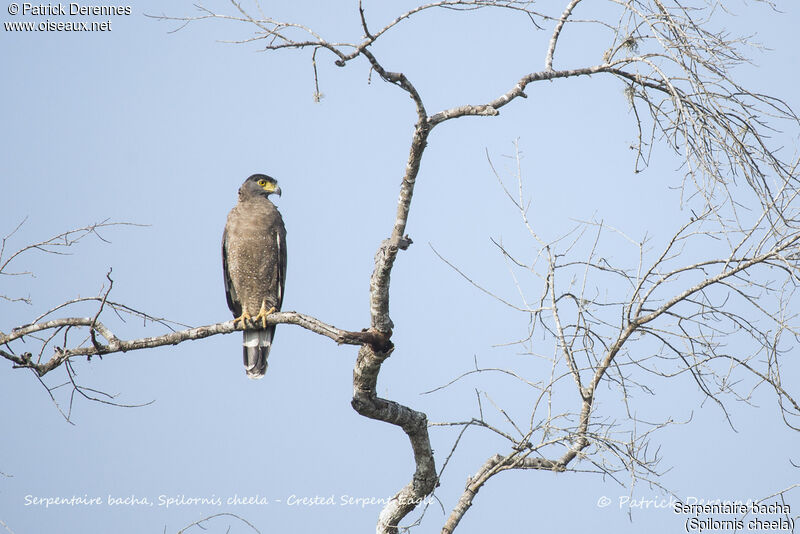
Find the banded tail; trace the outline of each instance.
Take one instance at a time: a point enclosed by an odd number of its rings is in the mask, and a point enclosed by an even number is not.
[[[267,362],[275,329],[275,325],[271,325],[263,330],[245,330],[243,333],[243,359],[247,375],[252,379],[259,379],[263,377],[267,368]]]

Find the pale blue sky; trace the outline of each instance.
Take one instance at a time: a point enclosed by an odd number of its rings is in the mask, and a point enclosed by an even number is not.
[[[229,320],[221,279],[220,240],[226,214],[236,201],[236,189],[250,173],[263,172],[278,178],[284,194],[277,202],[288,227],[289,266],[284,306],[352,331],[368,326],[368,280],[377,246],[390,232],[415,114],[407,94],[379,80],[361,59],[338,69],[327,53],[316,55],[323,101],[315,104],[310,52],[259,53],[257,46],[219,43],[250,36],[249,27],[203,21],[171,34],[176,25],[147,18],[142,13],[194,14],[192,2],[141,1],[131,4],[133,15],[114,18],[111,33],[0,33],[0,133],[1,235],[28,219],[7,246],[13,248],[107,218],[150,226],[109,228],[102,234],[110,243],[87,239],[65,256],[28,253],[15,265],[36,277],[0,278],[0,294],[31,297],[32,305],[0,301],[0,330],[6,332],[66,299],[96,295],[113,267],[113,300],[192,326]],[[170,533],[219,511],[241,514],[265,533],[324,529],[335,532],[372,532],[380,506],[287,506],[289,496],[389,497],[408,481],[414,468],[408,443],[399,429],[359,417],[350,407],[354,350],[290,325],[278,327],[266,378],[256,382],[245,379],[238,334],[75,364],[83,384],[115,394],[122,403],[156,402],[143,408],[121,409],[77,399],[68,425],[34,376],[4,363],[0,372],[0,473],[0,518],[14,534],[91,532]],[[419,395],[472,368],[474,358],[487,367],[512,367],[538,381],[549,368],[496,345],[525,336],[527,318],[477,291],[437,258],[427,243],[501,296],[520,303],[506,264],[489,240],[498,237],[522,250],[532,245],[486,163],[486,150],[507,177],[514,140],[520,138],[526,186],[533,196],[532,224],[552,239],[579,219],[598,218],[635,236],[663,236],[679,208],[677,192],[668,190],[680,162],[658,150],[648,171],[634,176],[630,143],[637,135],[619,82],[597,77],[538,84],[494,118],[467,118],[439,126],[429,138],[407,229],[415,244],[400,255],[391,279],[396,351],[383,367],[377,393],[426,412],[430,421],[463,420],[475,415],[474,387],[491,391],[496,401],[524,419],[530,407],[518,385],[486,376],[435,395]],[[757,499],[798,481],[799,437],[783,427],[772,396],[757,394],[758,409],[734,406],[735,434],[689,379],[659,383],[654,399],[642,399],[648,414],[694,420],[659,433],[665,485],[682,495],[708,499]],[[388,69],[405,72],[420,91],[430,113],[464,103],[482,103],[509,89],[522,74],[542,69],[546,32],[535,32],[526,18],[506,12],[454,13],[428,13],[395,29],[375,51]],[[496,477],[480,492],[458,533],[512,530],[552,532],[677,532],[684,525],[671,511],[634,511],[632,524],[616,502],[629,491],[594,474],[515,472]],[[797,86],[799,8],[786,1],[783,16],[757,6],[731,24],[774,50],[750,55],[759,66],[739,69],[743,83],[800,107]],[[273,12],[318,28],[335,40],[354,40],[361,36],[355,2],[303,1]],[[488,456],[508,449],[501,441],[471,428],[436,492],[449,514],[465,482]],[[25,496],[144,496],[156,502],[154,507],[25,507]],[[599,62],[604,48],[576,27],[565,32],[555,66],[567,67]],[[264,506],[158,506],[159,495],[197,497],[262,496],[271,502]],[[433,428],[431,437],[440,467],[456,432]],[[399,1],[391,10],[366,2],[368,16],[381,25],[412,3]],[[119,336],[129,338],[161,331],[109,320]],[[437,532],[445,517],[433,504],[420,531]],[[636,487],[634,499],[662,497],[657,488]],[[226,532],[227,520],[210,523],[210,532]],[[9,16],[3,4],[0,21],[42,19]],[[615,502],[604,510],[595,505],[603,494]],[[53,386],[65,378],[57,371],[45,378]],[[799,489],[788,500],[800,512]],[[624,255],[609,238],[608,254]],[[235,521],[231,532],[249,532]]]

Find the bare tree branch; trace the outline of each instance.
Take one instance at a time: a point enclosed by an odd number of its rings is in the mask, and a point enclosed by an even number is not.
[[[15,367],[30,368],[36,371],[39,376],[43,376],[73,357],[103,355],[174,345],[191,340],[196,340],[220,334],[226,334],[243,330],[241,323],[235,326],[233,320],[168,333],[163,335],[129,340],[121,340],[95,317],[71,317],[52,320],[16,328],[8,334],[0,333],[0,345],[8,346],[11,342],[23,339],[33,334],[50,330],[59,330],[65,327],[83,327],[102,336],[106,342],[70,348],[58,347],[52,357],[43,364],[32,362],[30,352],[18,356],[5,351],[0,351],[0,355],[16,364]],[[310,316],[292,311],[271,313],[266,320],[268,324],[292,324],[329,338],[339,344],[359,345],[367,343],[382,346],[387,342],[387,338],[379,333],[369,331],[353,332],[339,329]]]
[[[531,315],[531,330],[523,343],[529,343],[537,326],[544,327],[544,338],[551,340],[555,350],[554,369],[563,361],[564,373],[554,374],[549,384],[543,384],[531,416],[530,428],[521,441],[496,431],[481,418],[469,423],[507,437],[512,452],[491,456],[468,483],[441,532],[452,532],[469,509],[480,488],[491,478],[506,469],[541,469],[566,470],[577,459],[588,460],[607,476],[626,469],[634,482],[655,473],[658,456],[648,456],[648,435],[674,422],[646,423],[650,428],[642,434],[636,427],[645,422],[627,411],[632,427],[629,440],[620,442],[621,425],[618,420],[600,421],[594,404],[601,382],[616,383],[621,389],[621,399],[627,407],[630,386],[648,389],[624,369],[629,367],[668,379],[689,372],[704,395],[716,402],[731,421],[722,395],[732,395],[738,400],[748,400],[731,376],[734,371],[746,371],[757,386],[766,383],[775,393],[784,422],[790,429],[799,430],[800,406],[780,378],[781,332],[798,339],[800,317],[789,310],[800,275],[800,227],[795,216],[800,210],[796,194],[787,195],[788,182],[751,219],[751,224],[735,230],[725,223],[732,208],[727,202],[712,204],[698,216],[696,211],[653,256],[652,263],[647,263],[646,241],[636,241],[600,222],[582,223],[597,230],[587,249],[586,260],[566,259],[586,233],[581,231],[578,240],[561,247],[543,239],[530,227],[522,185],[519,146],[515,146],[520,196],[516,197],[500,182],[540,250],[534,257],[547,259],[543,266],[519,261],[503,246],[501,251],[512,263],[541,282],[550,304],[536,307],[507,304],[511,309]],[[599,236],[610,230],[638,249],[639,265],[634,269],[616,266],[598,255]],[[551,398],[563,376],[571,376],[580,400],[570,411],[557,415],[550,413],[534,424],[538,403],[544,394]],[[708,257],[714,250],[706,246],[701,260],[692,262],[685,248],[719,234],[732,239],[718,240],[721,257]],[[629,296],[609,302],[586,290],[590,275],[594,284],[621,287]],[[785,277],[784,285],[759,281],[758,268],[774,269],[779,264]],[[553,451],[553,446],[563,447],[559,460],[544,460],[539,456],[531,466],[525,453]],[[742,347],[750,340],[752,353],[741,357],[725,351],[727,337],[737,340],[732,345]],[[766,224],[767,215],[780,200],[784,216],[781,224]],[[618,465],[585,454],[593,444],[595,457],[605,452],[616,459]],[[671,372],[650,362],[655,359],[677,365]],[[640,356],[631,346],[645,345],[653,356]],[[526,446],[533,434],[542,436],[539,444]],[[556,426],[558,418],[575,422],[567,427]],[[469,278],[469,282],[495,298],[493,293]],[[661,347],[643,344],[646,338],[655,339]],[[748,307],[742,308],[727,302],[735,298]],[[443,387],[449,387],[472,372],[461,375]],[[465,423],[441,423],[437,425],[460,425]]]

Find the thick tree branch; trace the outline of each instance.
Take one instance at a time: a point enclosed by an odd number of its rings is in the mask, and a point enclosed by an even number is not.
[[[553,60],[558,39],[565,24],[568,18],[571,16],[572,12],[581,0],[571,0],[565,9],[555,27],[549,43],[545,61],[545,70],[552,70]]]
[[[383,362],[391,353],[392,347],[382,349],[372,345],[365,345],[361,347],[354,371],[353,384],[354,389],[352,406],[361,415],[402,427],[411,442],[416,468],[412,480],[385,505],[379,516],[377,533],[396,534],[400,521],[434,490],[437,482],[435,463],[428,432],[426,415],[395,402],[379,398],[376,393],[377,379]],[[393,324],[389,314],[389,294],[391,273],[398,251],[406,249],[411,243],[411,239],[404,235],[406,228],[417,177],[430,130],[425,109],[420,95],[404,74],[387,71],[370,51],[364,49],[363,53],[369,60],[372,67],[387,82],[397,85],[407,92],[415,103],[418,119],[415,127],[405,171],[401,184],[395,220],[390,237],[382,242],[375,256],[375,266],[370,281],[370,308],[372,331],[390,336]]]
[[[513,87],[490,102],[482,105],[463,105],[436,113],[429,118],[429,124],[433,126],[451,119],[467,116],[495,116],[499,114],[498,110],[518,97],[528,98],[524,91],[529,84],[540,81],[551,80],[603,73],[610,73],[627,78],[631,75],[619,69],[619,65],[630,62],[628,60],[619,60],[612,63],[605,63],[592,66],[565,70],[545,70],[528,74],[519,79]]]
[[[504,470],[513,469],[527,469],[557,471],[564,471],[563,465],[559,462],[537,457],[520,456],[519,452],[515,451],[506,456],[496,454],[488,459],[473,476],[468,479],[465,489],[441,530],[441,534],[452,534],[465,514],[471,507],[474,499],[480,489],[490,478]]]
[[[437,483],[436,469],[428,432],[427,418],[425,414],[411,409],[393,401],[380,398],[376,395],[377,380],[381,365],[391,352],[376,352],[371,346],[363,345],[359,352],[353,375],[354,389],[352,406],[361,415],[401,427],[408,437],[412,447],[416,469],[411,481],[395,495],[384,507],[380,514],[377,529],[378,533],[396,533],[399,522],[432,492]]]
[[[401,184],[395,223],[390,237],[381,244],[375,256],[375,265],[370,282],[371,327],[379,332],[390,333],[393,326],[389,313],[389,296],[390,276],[398,251],[406,249],[412,243],[411,239],[404,235],[406,227],[416,180],[423,152],[427,144],[427,138],[430,131],[425,122],[419,122],[415,128],[405,172]]]
[[[234,320],[172,332],[163,335],[129,340],[121,340],[102,323],[96,317],[76,317],[56,319],[15,328],[10,334],[0,333],[0,346],[22,339],[35,333],[73,327],[85,327],[103,337],[106,342],[71,348],[61,347],[57,348],[54,355],[45,363],[36,363],[30,360],[30,353],[17,356],[5,351],[0,351],[0,355],[16,364],[15,367],[32,368],[40,377],[56,368],[72,357],[101,355],[174,345],[187,341],[201,339],[220,334],[227,334],[243,330],[240,322],[234,327]],[[387,336],[375,331],[365,330],[358,332],[343,330],[323,322],[311,316],[291,311],[271,313],[266,319],[268,324],[293,324],[329,338],[340,344],[359,345],[368,344],[383,348],[390,343]]]

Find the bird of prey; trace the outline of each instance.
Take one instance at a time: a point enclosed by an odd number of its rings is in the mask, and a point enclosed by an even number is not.
[[[282,195],[275,178],[260,174],[254,174],[245,180],[238,192],[239,201],[228,215],[222,242],[224,282],[228,306],[235,316],[234,323],[241,321],[243,328],[243,359],[247,375],[253,379],[263,378],[267,367],[267,361],[276,325],[267,325],[266,316],[280,310],[282,305],[287,261],[286,248],[286,232],[281,215],[268,197],[272,194]],[[255,329],[248,329],[248,321],[254,323]]]

